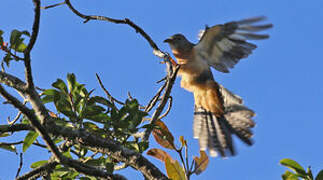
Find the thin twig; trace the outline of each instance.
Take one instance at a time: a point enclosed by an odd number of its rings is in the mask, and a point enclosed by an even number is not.
[[[94,152],[92,155],[81,161],[83,163],[85,163],[94,158],[94,156],[95,156],[100,152]]]
[[[186,174],[188,180],[190,179],[190,169],[188,161],[188,149],[186,141],[185,144],[185,155],[186,165],[187,169]]]
[[[10,56],[14,57],[15,60],[19,61],[20,60],[24,60],[24,58],[20,57],[13,53],[5,46],[1,46],[2,48],[0,49],[7,53],[11,55]],[[4,70],[4,67],[1,68]]]
[[[48,163],[45,164],[41,166],[34,169],[27,173],[22,175],[23,176],[17,177],[16,176],[16,180],[23,180],[32,179],[36,179],[42,175],[42,172],[46,172],[46,171],[54,169],[59,163],[57,161],[53,161],[49,160]]]
[[[18,169],[15,177],[17,178],[19,175],[23,165],[23,153],[20,153],[19,155],[20,159],[19,168]]]
[[[154,112],[151,119],[150,124],[152,124],[152,126],[159,117],[163,110],[169,98],[170,94],[171,91],[177,75],[177,73],[180,67],[180,65],[177,65],[173,71],[173,68],[171,62],[167,62],[168,72],[168,78],[167,76],[165,91],[162,97],[162,99],[158,106]],[[148,141],[150,135],[152,131],[152,129],[151,128],[147,128],[145,131],[145,135],[143,139],[144,141]]]
[[[172,107],[172,100],[173,100],[172,96],[169,96],[168,105],[168,107],[165,113],[161,115],[158,119],[161,119],[167,116],[170,111]]]
[[[157,84],[162,82],[166,80],[167,78],[167,76],[165,77],[160,80],[156,82]]]
[[[165,54],[166,53],[161,52],[156,44],[146,32],[140,27],[127,18],[123,19],[115,19],[103,16],[87,15],[85,15],[81,13],[73,7],[69,0],[65,0],[66,3],[72,12],[78,16],[86,20],[83,22],[85,23],[91,20],[98,20],[105,21],[118,24],[124,24],[128,25],[134,29],[135,29],[136,32],[140,34],[147,40],[149,44],[154,50],[154,54],[157,55],[159,54],[159,57],[164,58]]]
[[[41,9],[45,10],[46,9],[53,8],[67,3],[63,2],[60,2],[62,3],[59,3],[47,6],[41,7]]]
[[[145,110],[145,112],[150,112],[151,110],[155,105],[159,99],[163,90],[165,89],[167,83],[164,83],[159,89],[156,94],[150,101],[146,107]]]
[[[118,102],[117,103],[122,105],[126,104],[122,102],[113,97],[107,90],[104,86],[98,74],[96,72],[96,76],[98,80],[101,87],[105,93],[107,97],[108,97],[113,104],[114,106],[114,102]]]
[[[15,124],[17,120],[18,121],[19,120],[21,115],[23,114],[21,113],[23,112],[19,111],[13,121],[10,121],[9,116],[8,119],[8,124],[11,125]],[[25,98],[23,105],[24,105],[28,102],[27,101]],[[24,97],[19,91],[18,92],[19,94]]]
[[[124,169],[128,167],[130,165],[125,164],[127,163],[122,163],[122,164],[114,167],[115,172],[116,171]]]

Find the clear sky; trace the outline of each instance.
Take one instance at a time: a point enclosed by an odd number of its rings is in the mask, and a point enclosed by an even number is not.
[[[118,18],[129,18],[140,26],[149,34],[162,50],[170,52],[169,47],[161,41],[175,33],[182,33],[193,42],[197,42],[197,32],[207,24],[211,25],[261,15],[268,16],[268,22],[274,23],[274,28],[268,31],[271,39],[256,42],[259,48],[247,59],[242,61],[228,74],[214,72],[215,79],[229,89],[242,97],[246,105],[257,113],[255,120],[257,125],[254,129],[255,144],[249,148],[235,139],[238,155],[227,159],[211,158],[207,171],[198,176],[193,176],[192,179],[253,180],[267,180],[278,179],[286,169],[278,164],[282,158],[293,158],[305,166],[311,165],[314,175],[323,167],[322,149],[323,107],[323,62],[321,55],[323,48],[323,19],[323,0],[305,1],[301,0],[269,1],[245,0],[229,0],[181,1],[166,0],[160,1],[141,0],[137,1],[71,0],[77,9],[86,14],[95,14]],[[85,83],[88,89],[96,89],[94,93],[104,96],[95,77],[95,72],[100,75],[106,87],[117,98],[126,99],[128,90],[144,106],[160,86],[155,83],[165,75],[165,66],[152,54],[152,50],[146,41],[127,26],[95,21],[82,24],[83,20],[71,13],[66,6],[42,11],[39,39],[32,53],[32,64],[36,85],[43,88],[50,88],[52,82],[59,78],[65,79],[67,73],[75,73],[79,82]],[[180,88],[178,79],[172,91],[174,102],[171,112],[164,120],[176,138],[182,135],[189,141],[189,155],[198,155],[198,143],[192,136],[193,102],[192,94]],[[2,0],[0,4],[0,29],[5,31],[7,38],[11,29],[31,30],[33,13],[31,0]],[[0,149],[0,180],[14,179],[19,162],[17,155]],[[48,158],[49,154],[37,148],[29,148],[24,157],[23,172],[27,172],[31,162]],[[16,113],[10,106],[1,104],[4,100],[0,98],[0,124],[5,124],[8,116],[14,117]],[[8,71],[23,78],[23,69],[20,63],[12,62]],[[121,172],[130,179],[142,179],[141,175],[132,170]],[[148,157],[154,163],[165,173],[165,170],[161,162]],[[59,1],[44,1],[47,5]],[[25,137],[24,133],[18,134],[14,137]],[[150,147],[160,147],[153,142]],[[16,141],[12,138],[6,141]]]

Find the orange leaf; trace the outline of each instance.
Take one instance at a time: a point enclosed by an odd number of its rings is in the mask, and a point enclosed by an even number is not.
[[[194,172],[198,175],[202,173],[207,167],[209,162],[209,159],[206,153],[204,152],[206,151],[200,151],[200,157],[194,157],[195,164],[195,168]]]
[[[182,135],[181,137],[180,135],[179,139],[181,143],[181,148],[185,146],[186,148],[187,146],[187,142]]]
[[[58,118],[58,116],[54,113],[50,111],[49,110],[49,115],[54,118]]]
[[[155,125],[159,128],[155,128],[152,133],[154,137],[158,144],[159,144],[163,147],[170,149],[175,149],[174,140],[174,138],[170,131],[169,131],[167,127],[161,120],[157,120],[155,123]]]
[[[171,156],[166,152],[160,149],[154,148],[150,149],[147,153],[147,155],[149,155],[158,159],[162,161],[162,162],[166,162],[165,161],[167,157],[171,159]]]

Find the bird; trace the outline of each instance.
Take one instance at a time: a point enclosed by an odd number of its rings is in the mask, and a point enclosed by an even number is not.
[[[269,38],[269,34],[261,34],[256,33],[274,27],[271,23],[263,24],[258,23],[266,19],[264,15],[216,25],[211,27],[206,26],[199,34],[199,42],[196,44],[192,43],[182,34],[176,34],[163,41],[168,43],[175,58],[177,63],[180,67],[177,75],[181,77],[180,86],[194,94],[194,100],[193,137],[199,140],[200,151],[204,151],[208,150],[211,156],[216,156],[227,157],[236,155],[236,151],[233,142],[232,136],[235,135],[246,144],[250,146],[254,143],[252,139],[253,133],[251,129],[255,126],[254,120],[255,112],[244,105],[242,98],[230,91],[220,84],[215,81],[210,67],[223,73],[229,73],[229,69],[232,69],[240,60],[248,57],[257,46],[249,41],[252,40],[260,40]]]

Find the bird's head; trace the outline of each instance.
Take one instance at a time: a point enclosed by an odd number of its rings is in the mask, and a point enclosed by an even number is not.
[[[193,46],[193,44],[186,39],[184,35],[180,34],[176,34],[163,41],[164,42],[169,44],[172,50],[182,51],[182,50],[186,51],[184,50],[190,50]]]

